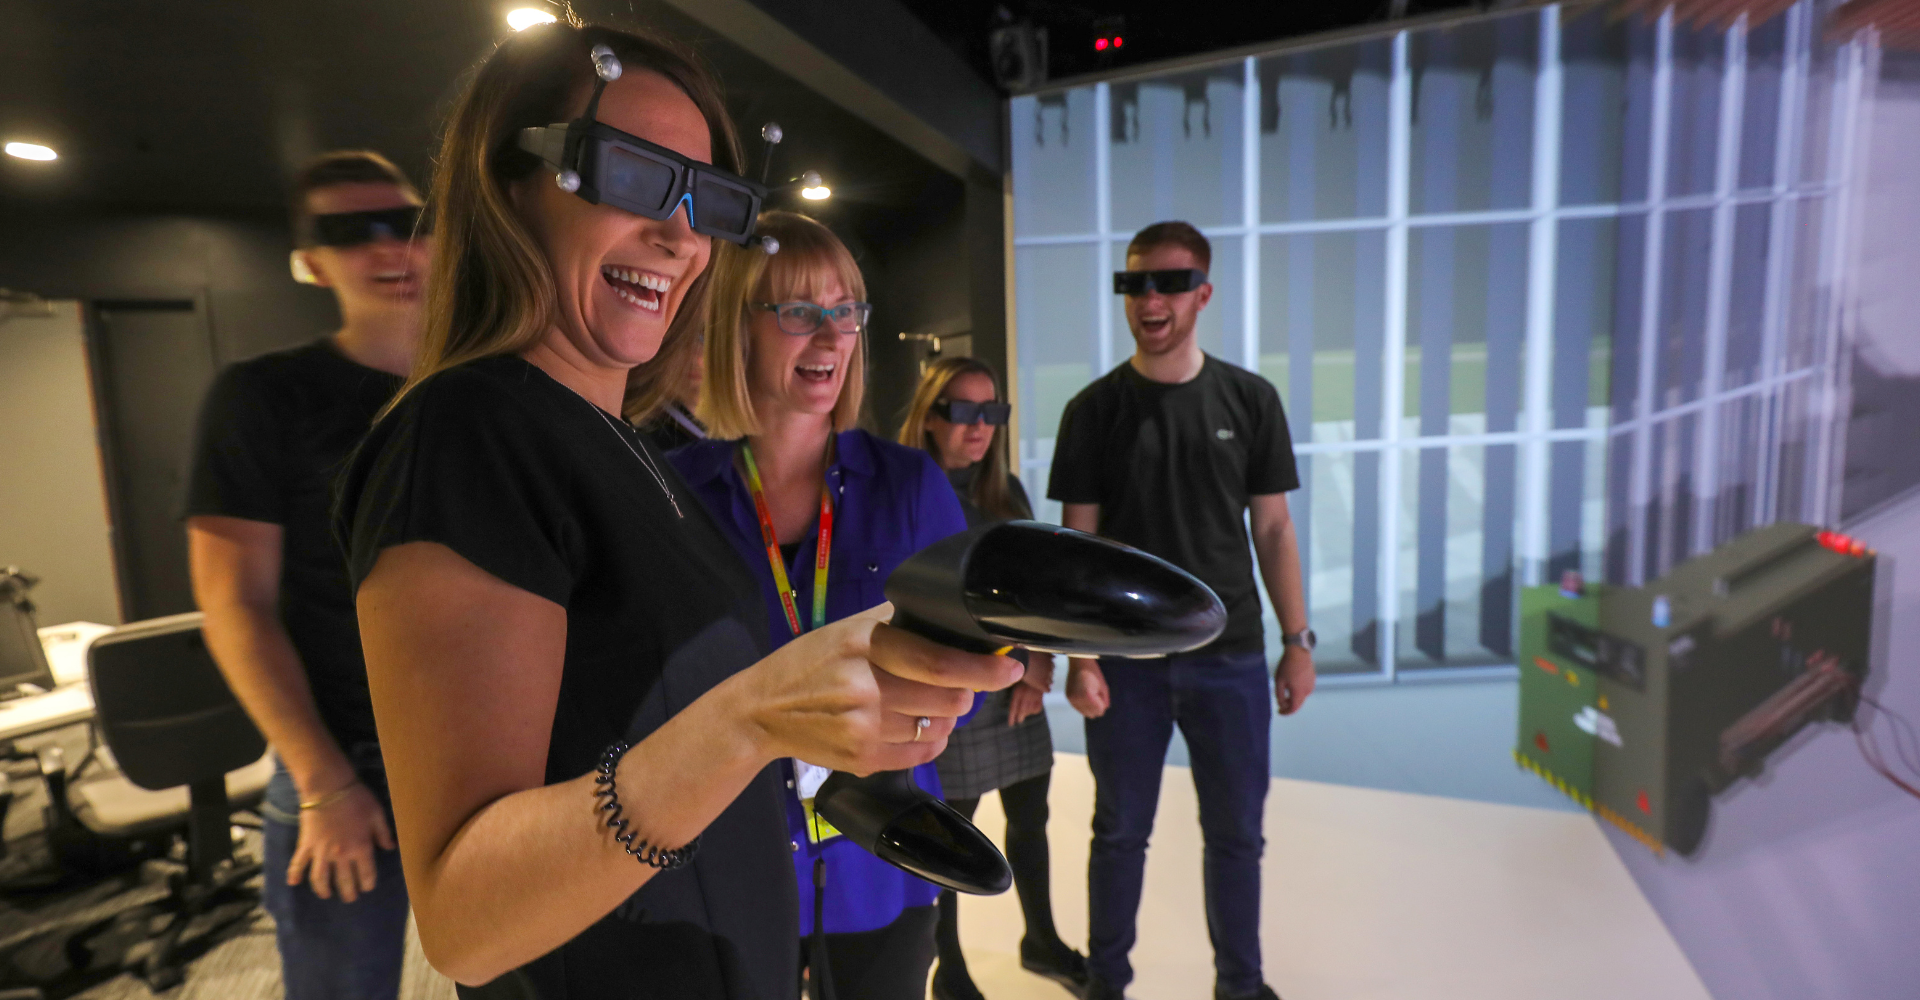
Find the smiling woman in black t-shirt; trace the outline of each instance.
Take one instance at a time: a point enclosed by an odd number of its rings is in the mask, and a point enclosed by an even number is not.
[[[427,957],[470,996],[791,998],[797,988],[795,902],[773,761],[793,755],[852,772],[902,769],[934,759],[975,689],[1001,689],[1019,676],[1012,660],[947,651],[862,614],[813,631],[766,657],[766,616],[746,567],[675,472],[617,413],[632,380],[642,412],[675,381],[694,334],[674,317],[699,301],[712,241],[690,230],[710,185],[662,221],[578,197],[518,146],[522,131],[581,116],[596,93],[595,135],[614,138],[597,182],[615,183],[615,157],[660,169],[666,160],[740,169],[740,157],[712,79],[676,46],[613,31],[560,24],[529,29],[503,43],[480,69],[450,119],[430,208],[438,222],[420,369],[350,463],[338,501],[407,880]],[[591,72],[616,78],[599,93]]]

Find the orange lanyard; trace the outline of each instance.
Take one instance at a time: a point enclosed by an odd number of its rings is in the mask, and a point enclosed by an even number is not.
[[[743,440],[740,446],[749,486],[771,567],[776,588],[793,634],[797,638],[804,632],[797,609],[797,595],[790,582],[772,522],[761,479],[749,445]],[[812,627],[817,629],[826,623],[826,597],[829,559],[833,528],[833,512],[829,490],[823,478],[819,518],[819,530],[815,566],[812,617]],[[833,447],[829,438],[829,457]]]

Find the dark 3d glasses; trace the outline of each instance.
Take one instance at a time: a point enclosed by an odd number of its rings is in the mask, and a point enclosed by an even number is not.
[[[592,204],[605,204],[653,220],[666,220],[685,204],[690,228],[697,233],[727,239],[743,246],[750,240],[766,189],[739,176],[595,121],[581,119],[569,124],[522,129],[518,147],[539,156],[546,163],[561,170],[561,186],[565,189],[570,178],[578,178],[572,192]]]
[[[310,217],[310,244],[339,248],[359,246],[385,237],[405,242],[417,235],[424,235],[426,230],[419,225],[422,211],[418,205],[379,210],[324,214]]]
[[[1149,290],[1165,295],[1184,293],[1195,289],[1208,282],[1207,272],[1197,269],[1172,269],[1147,271],[1127,270],[1114,272],[1114,294],[1136,297],[1147,294]]]
[[[934,402],[929,409],[930,414],[954,424],[967,425],[982,422],[992,426],[1003,426],[1010,420],[1011,403],[998,401],[982,402],[940,399]]]

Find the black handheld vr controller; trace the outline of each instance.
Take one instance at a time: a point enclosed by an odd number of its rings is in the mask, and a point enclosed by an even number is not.
[[[896,611],[891,624],[951,647],[984,654],[1018,646],[1037,652],[1075,656],[1160,656],[1198,648],[1216,639],[1225,628],[1228,615],[1219,597],[1197,578],[1158,557],[1097,536],[1035,521],[1012,521],[968,531],[929,546],[897,567],[884,588]],[[908,772],[895,770],[862,777],[836,771],[820,786],[813,803],[818,814],[857,844],[890,864],[944,887],[973,894],[996,895],[1010,887],[1013,873],[998,848],[965,817],[914,784]]]

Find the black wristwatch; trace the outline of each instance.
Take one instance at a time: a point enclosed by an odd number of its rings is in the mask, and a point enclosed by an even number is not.
[[[1313,651],[1317,645],[1317,636],[1310,627],[1294,633],[1283,633],[1282,638],[1283,646],[1297,646],[1309,652]]]

